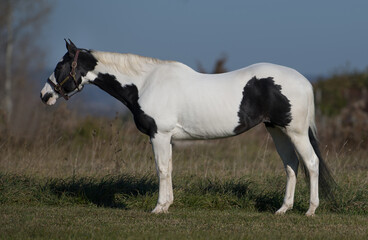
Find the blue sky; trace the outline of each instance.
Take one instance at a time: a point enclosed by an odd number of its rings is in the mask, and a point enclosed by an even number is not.
[[[364,70],[368,65],[368,1],[314,0],[305,1],[289,0],[259,0],[255,1],[231,0],[117,0],[102,1],[92,0],[54,0],[53,10],[45,27],[41,43],[46,50],[46,68],[52,70],[66,51],[63,38],[70,38],[78,47],[106,51],[137,54],[167,60],[178,60],[197,70],[199,61],[207,71],[212,70],[215,60],[224,55],[228,56],[227,70],[234,70],[258,62],[270,62],[292,67],[308,77],[331,74],[338,69],[345,68],[347,64],[353,69]],[[125,109],[122,104],[97,88],[89,86],[77,96],[70,100],[68,106],[79,105],[85,112],[112,115]]]
[[[43,43],[48,49],[46,58],[47,66],[52,68],[65,52],[64,38],[70,38],[78,46],[84,48],[117,52],[127,52],[164,59],[180,61],[196,69],[199,61],[207,69],[211,70],[215,60],[224,54],[228,56],[227,69],[234,70],[258,62],[270,62],[292,67],[304,74],[311,75],[328,74],[348,63],[352,69],[365,69],[368,65],[368,1],[313,0],[309,1],[281,0],[276,1],[212,0],[126,0],[122,1],[72,0],[58,0],[55,4],[49,20],[45,27]]]

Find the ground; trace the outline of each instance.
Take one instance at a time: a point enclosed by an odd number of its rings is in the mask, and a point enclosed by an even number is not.
[[[105,121],[98,122],[87,118],[78,125],[76,121],[53,123],[54,128],[38,139],[20,140],[6,139],[0,142],[0,239],[174,239],[251,239],[368,239],[368,179],[366,162],[368,151],[359,147],[351,148],[320,144],[323,154],[337,182],[334,200],[322,196],[315,218],[305,217],[309,202],[309,188],[302,173],[299,174],[296,189],[294,208],[283,216],[275,216],[274,212],[281,206],[284,194],[286,178],[282,163],[274,148],[271,138],[263,127],[233,138],[210,141],[188,142],[174,142],[173,153],[173,167],[174,203],[167,214],[156,215],[150,213],[157,201],[158,186],[151,146],[145,136],[138,134],[133,122]]]
[[[282,216],[276,216],[268,212],[257,212],[241,210],[212,210],[174,209],[168,214],[156,215],[140,210],[127,210],[89,206],[66,206],[62,207],[46,206],[1,206],[1,239],[25,239],[29,238],[46,239],[157,239],[240,239],[244,238],[259,239],[368,239],[367,216],[343,214],[321,214],[313,218],[308,218],[300,214],[292,213]]]

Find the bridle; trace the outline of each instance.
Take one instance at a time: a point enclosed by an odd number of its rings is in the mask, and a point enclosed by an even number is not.
[[[50,77],[47,81],[49,84],[53,86],[55,92],[56,92],[62,96],[65,100],[69,100],[72,96],[81,90],[78,85],[76,77],[76,72],[77,62],[80,51],[79,49],[78,49],[75,54],[74,59],[71,65],[72,68],[69,74],[64,79],[64,80],[59,83],[56,83],[56,84],[50,80]],[[76,88],[72,94],[70,95],[66,94],[62,87],[70,78],[72,78],[75,84]]]

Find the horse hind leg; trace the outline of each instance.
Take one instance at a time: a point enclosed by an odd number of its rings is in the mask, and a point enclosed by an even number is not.
[[[279,215],[284,214],[287,210],[292,209],[294,201],[295,188],[296,184],[296,177],[297,179],[299,161],[295,151],[294,146],[291,141],[289,137],[279,128],[275,126],[268,126],[267,129],[271,135],[273,139],[277,151],[281,158],[283,162],[287,177],[286,187],[284,199],[283,204],[280,209],[275,213]]]
[[[288,134],[295,147],[295,148],[304,164],[309,175],[310,185],[310,203],[308,211],[306,213],[307,216],[314,216],[316,210],[319,205],[319,195],[318,191],[319,187],[318,185],[319,181],[319,159],[310,141],[308,134],[308,130],[301,132],[289,132]]]

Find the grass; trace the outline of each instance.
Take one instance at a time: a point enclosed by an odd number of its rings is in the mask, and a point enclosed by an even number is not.
[[[245,239],[362,239],[366,239],[368,235],[367,218],[359,215],[321,214],[314,218],[307,218],[298,214],[292,213],[285,216],[275,216],[270,213],[251,212],[243,210],[196,210],[183,208],[179,209],[173,209],[169,214],[155,215],[139,210],[127,210],[107,208],[101,208],[93,206],[65,206],[61,207],[49,206],[39,206],[27,207],[16,205],[18,206],[1,206],[2,217],[0,220],[2,239],[116,239]]]
[[[274,211],[282,204],[284,179],[279,176],[219,179],[195,177],[182,177],[174,178],[174,186],[175,202],[170,209],[170,214],[155,215],[150,213],[157,201],[157,182],[154,176],[142,176],[122,175],[99,177],[43,178],[20,175],[2,174],[0,178],[0,239],[153,239],[209,239],[232,239],[247,238],[268,239],[272,238],[287,239],[326,239],[337,238],[364,239],[368,238],[368,187],[355,176],[350,188],[341,188],[334,203],[323,198],[316,217],[308,218],[303,215],[308,207],[308,187],[303,181],[299,181],[294,209],[283,216],[274,216]]]
[[[38,178],[6,174],[0,176],[0,205],[11,205],[16,204],[58,206],[80,205],[135,210],[150,211],[155,205],[157,199],[158,185],[155,176],[142,176],[122,175],[99,177],[44,178]],[[175,202],[171,208],[184,208],[218,210],[237,209],[260,212],[268,212],[272,213],[280,207],[283,199],[284,191],[284,179],[277,175],[264,177],[245,177],[237,179],[231,178],[227,179],[205,178],[190,176],[174,178],[174,188]],[[327,213],[338,213],[368,215],[368,185],[355,175],[354,180],[350,179],[336,191],[334,200],[322,199],[318,212]],[[307,210],[309,193],[307,184],[299,180],[293,212],[302,214]]]
[[[273,216],[274,211],[281,207],[285,185],[285,174],[280,160],[275,150],[271,139],[263,128],[256,128],[245,134],[233,138],[209,141],[187,142],[174,142],[173,155],[173,167],[174,201],[169,214],[155,215],[150,213],[157,201],[158,187],[151,147],[147,138],[138,133],[131,121],[87,119],[82,121],[50,122],[55,128],[38,137],[17,139],[13,138],[0,139],[0,239],[150,239],[154,238],[167,239],[176,238],[185,239],[294,238],[349,238],[366,239],[368,235],[368,180],[366,159],[368,155],[361,147],[352,148],[321,145],[327,162],[331,167],[339,185],[335,200],[322,199],[315,218],[306,218],[304,214],[308,208],[309,190],[301,173],[298,177],[294,208],[284,216]]]
[[[108,120],[104,119],[96,120],[91,124],[89,118],[72,124],[76,126],[63,126],[58,117],[54,122],[49,123],[56,128],[35,138],[23,139],[0,139],[0,168],[7,172],[40,176],[61,177],[76,175],[83,176],[99,176],[124,173],[152,174],[155,170],[152,149],[148,138],[139,133],[132,121]],[[224,177],[239,177],[249,174],[262,174],[270,171],[282,174],[284,171],[280,159],[275,151],[271,139],[264,129],[262,127],[253,129],[246,134],[231,138],[218,140],[187,142],[174,142],[173,153],[174,174],[197,175]]]

